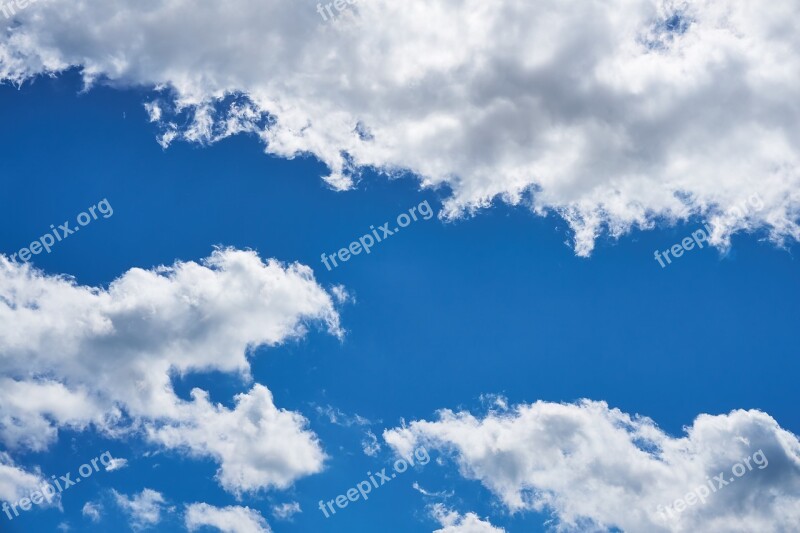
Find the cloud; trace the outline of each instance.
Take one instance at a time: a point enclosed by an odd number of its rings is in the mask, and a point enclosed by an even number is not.
[[[505,533],[504,529],[496,527],[487,521],[482,521],[475,513],[469,513],[462,515],[454,511],[448,509],[441,504],[434,504],[430,509],[432,516],[444,527],[433,532],[436,533]]]
[[[183,262],[151,270],[131,269],[105,288],[81,286],[68,277],[48,275],[0,256],[0,365],[0,441],[13,448],[41,450],[56,440],[59,427],[79,430],[94,427],[115,437],[140,429],[154,443],[220,461],[218,478],[225,489],[236,493],[270,487],[285,487],[298,477],[320,471],[325,455],[302,415],[277,408],[268,389],[259,384],[236,396],[234,409],[212,403],[207,392],[195,388],[189,402],[178,397],[172,387],[172,376],[204,371],[235,373],[250,381],[249,355],[260,346],[273,346],[304,334],[309,324],[323,324],[333,335],[342,335],[332,297],[316,283],[310,268],[297,264],[285,265],[273,260],[263,262],[255,253],[221,248],[201,263]]]
[[[365,455],[372,457],[376,457],[381,450],[381,446],[376,436],[372,431],[368,430],[365,435],[365,437],[362,441],[362,449]]]
[[[91,521],[96,523],[100,521],[102,514],[103,508],[100,503],[87,502],[82,509],[82,515],[90,519]]]
[[[161,514],[165,509],[165,500],[162,494],[156,491],[145,488],[142,492],[131,497],[121,494],[116,491],[113,492],[117,505],[129,516],[132,529],[136,531],[148,528],[157,525],[161,520]]]
[[[422,487],[418,482],[412,483],[412,488],[417,491],[421,494],[426,497],[433,498],[442,498],[446,499],[452,497],[454,494],[454,492],[438,491],[440,492],[432,492],[428,491]]]
[[[107,472],[113,472],[113,471],[122,469],[127,467],[128,462],[127,459],[121,458],[112,458],[106,468]]]
[[[339,409],[329,405],[325,406],[316,405],[315,409],[318,414],[326,417],[331,424],[347,427],[356,426],[364,426],[372,424],[369,420],[355,413],[352,415],[348,415]]]
[[[0,501],[15,502],[24,497],[29,497],[32,492],[39,489],[48,482],[42,478],[40,472],[29,472],[16,465],[10,456],[4,452],[0,452]]]
[[[272,513],[275,518],[279,520],[286,520],[290,521],[294,515],[302,512],[300,504],[297,502],[291,502],[289,503],[284,503],[280,505],[273,506]]]
[[[633,228],[700,215],[716,223],[712,242],[725,246],[732,231],[767,227],[774,241],[800,238],[797,221],[800,210],[800,110],[795,96],[800,89],[800,37],[790,22],[800,16],[795,0],[775,0],[767,10],[758,0],[607,0],[600,3],[556,0],[495,2],[438,0],[405,2],[373,0],[349,7],[334,23],[323,22],[312,1],[244,0],[205,4],[119,0],[112,10],[105,0],[85,0],[78,9],[69,0],[50,0],[19,12],[14,27],[0,37],[0,79],[17,81],[78,66],[89,84],[99,80],[115,86],[149,86],[158,91],[147,107],[151,119],[164,128],[159,140],[165,146],[178,139],[206,144],[242,132],[260,136],[268,153],[283,157],[312,154],[329,165],[328,183],[343,190],[352,186],[362,168],[373,168],[389,175],[412,171],[425,187],[446,187],[450,192],[443,212],[448,218],[475,211],[499,199],[563,217],[573,229],[576,252],[588,256],[599,234],[621,235]],[[764,208],[744,218],[731,219],[721,213],[757,193],[763,194]]]
[[[271,529],[263,517],[257,511],[247,507],[233,506],[218,508],[205,503],[196,503],[187,506],[185,517],[186,528],[191,532],[205,526],[213,527],[224,533],[269,533]]]
[[[84,430],[92,421],[102,426],[105,413],[103,406],[88,393],[85,387],[78,386],[71,390],[61,383],[47,379],[39,379],[28,381],[19,381],[6,377],[0,377],[0,439],[8,446],[14,448],[25,448],[35,451],[42,451],[57,439],[57,427]]]
[[[269,487],[287,488],[296,478],[321,471],[325,456],[315,434],[305,429],[308,421],[298,413],[276,408],[271,392],[265,386],[255,385],[249,393],[236,395],[236,409],[230,410],[220,405],[211,405],[206,392],[195,388],[192,392],[193,403],[187,405],[186,412],[173,423],[148,428],[150,439],[169,448],[183,449],[198,457],[213,457],[222,464],[217,476],[223,488],[237,494]]]
[[[491,411],[481,419],[468,412],[440,411],[438,421],[418,421],[384,432],[385,441],[400,455],[421,444],[428,448],[452,453],[464,477],[481,481],[510,512],[529,510],[552,512],[561,531],[619,528],[626,531],[790,531],[800,520],[800,444],[796,436],[782,429],[774,419],[760,411],[734,411],[727,415],[699,415],[683,437],[673,437],[660,430],[650,419],[629,415],[602,403],[585,400],[577,404],[536,403],[519,405],[507,411]],[[761,449],[769,465],[750,469],[743,478],[710,494],[704,504],[693,505],[669,518],[658,507],[669,505],[722,472],[730,479],[733,466],[752,456]]]

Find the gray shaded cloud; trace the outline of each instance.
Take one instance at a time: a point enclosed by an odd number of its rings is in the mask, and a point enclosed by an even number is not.
[[[683,437],[672,437],[661,430],[648,418],[629,415],[602,403],[585,400],[577,404],[538,402],[490,412],[482,418],[467,412],[440,411],[437,421],[416,421],[384,432],[385,441],[401,456],[420,444],[453,456],[463,477],[480,481],[511,513],[528,510],[552,512],[558,531],[580,531],[619,528],[625,531],[671,532],[704,531],[789,533],[800,523],[800,443],[795,435],[781,428],[775,420],[761,411],[734,411],[727,415],[699,415]],[[664,508],[696,488],[704,485],[723,472],[726,485],[714,488],[702,504],[697,501],[682,512],[665,513]],[[734,467],[760,450],[766,459],[752,465],[741,478],[731,475]]]
[[[361,168],[370,167],[390,175],[411,171],[425,187],[446,187],[451,191],[442,214],[452,218],[479,210],[497,200],[526,205],[538,214],[557,213],[572,226],[576,253],[589,256],[599,235],[620,236],[631,230],[703,215],[716,224],[712,243],[725,248],[733,231],[764,229],[776,243],[797,239],[800,198],[800,103],[800,39],[793,23],[800,15],[796,0],[776,0],[766,9],[757,0],[605,0],[601,2],[502,0],[368,1],[349,7],[334,24],[324,23],[315,10],[316,1],[236,0],[220,3],[84,0],[79,7],[67,0],[49,0],[19,12],[12,29],[0,36],[0,78],[20,82],[35,75],[79,67],[88,83],[156,87],[160,92],[148,105],[151,118],[164,129],[159,140],[165,146],[176,140],[206,143],[246,131],[261,137],[269,153],[288,158],[311,153],[329,166],[328,184],[338,189],[352,188]],[[761,193],[766,207],[753,215],[729,220],[720,214],[755,193]]]

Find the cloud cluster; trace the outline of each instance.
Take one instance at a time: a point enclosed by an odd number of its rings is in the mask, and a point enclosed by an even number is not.
[[[723,416],[700,415],[679,439],[663,432],[651,420],[612,409],[602,402],[585,401],[575,405],[540,402],[491,411],[481,419],[468,412],[441,411],[437,421],[418,421],[384,432],[384,438],[400,456],[420,445],[452,454],[464,477],[481,481],[511,512],[530,510],[552,512],[561,531],[574,531],[619,528],[625,531],[672,531],[781,532],[792,531],[800,521],[800,443],[796,436],[782,429],[775,420],[761,411],[735,411]],[[707,486],[713,481],[714,489],[703,503],[669,514],[663,509],[699,486]],[[738,480],[731,475],[733,466],[761,449],[769,464],[754,469]],[[726,485],[718,488],[715,477],[722,473]]]
[[[312,1],[249,0],[209,3],[84,0],[78,9],[70,0],[49,0],[18,13],[13,27],[0,37],[0,79],[17,81],[78,66],[88,83],[154,87],[161,91],[147,106],[151,119],[165,128],[160,140],[165,146],[176,139],[205,143],[246,131],[260,136],[269,153],[288,158],[309,152],[330,166],[329,184],[340,189],[351,187],[363,166],[391,174],[409,171],[419,176],[423,186],[446,186],[451,192],[443,214],[452,217],[487,206],[496,199],[529,205],[536,213],[559,213],[574,230],[576,252],[588,256],[599,234],[621,235],[632,229],[702,214],[716,224],[712,242],[725,246],[733,230],[767,227],[773,240],[797,239],[800,201],[800,109],[796,96],[800,88],[800,36],[792,23],[800,16],[800,5],[794,0],[775,0],[767,10],[759,0],[605,0],[601,2],[504,0],[499,2],[435,0],[401,2],[373,0],[352,6],[333,23],[323,23]],[[762,194],[766,208],[750,216],[731,220],[721,213],[755,193]]]
[[[285,265],[273,260],[264,263],[253,251],[218,250],[201,263],[183,262],[151,270],[131,269],[105,288],[81,286],[67,277],[47,275],[28,266],[12,263],[0,255],[0,382],[0,441],[12,449],[42,450],[54,441],[60,428],[83,429],[92,426],[113,436],[141,429],[151,443],[213,459],[221,465],[217,476],[223,488],[236,493],[272,487],[286,487],[298,477],[320,471],[325,455],[303,415],[277,408],[267,387],[255,383],[249,391],[236,396],[233,409],[212,402],[207,392],[195,388],[189,401],[177,396],[172,385],[173,376],[202,371],[236,373],[249,381],[248,355],[259,346],[272,346],[303,334],[308,324],[319,323],[334,335],[342,334],[332,297],[317,284],[310,269],[299,264]]]

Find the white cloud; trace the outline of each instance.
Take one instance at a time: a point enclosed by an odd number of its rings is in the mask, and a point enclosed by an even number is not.
[[[162,494],[154,490],[145,488],[142,492],[131,497],[113,491],[116,503],[129,516],[132,529],[137,531],[157,525],[161,520],[161,514],[165,509],[165,500]]]
[[[464,477],[479,480],[511,511],[532,510],[553,512],[562,531],[617,527],[627,531],[684,531],[771,532],[790,531],[800,520],[800,444],[796,436],[780,428],[776,421],[761,411],[735,411],[723,416],[699,415],[684,437],[670,437],[647,418],[633,417],[599,402],[584,401],[576,405],[542,402],[517,406],[507,411],[490,411],[483,419],[466,412],[440,411],[438,421],[415,421],[406,426],[386,431],[383,437],[401,455],[419,445],[452,452]],[[670,521],[657,507],[668,505],[722,472],[731,477],[732,467],[761,449],[769,462],[765,468],[754,468],[737,482],[712,493],[703,505],[692,505]]]
[[[78,386],[71,390],[60,382],[44,379],[33,379],[29,381],[19,381],[6,377],[0,377],[0,440],[12,448],[22,447],[37,451],[45,450],[57,437],[57,428],[62,427],[77,430],[85,429],[89,423],[93,421],[100,425],[104,425],[105,412],[103,406],[88,393],[85,387]]]
[[[800,208],[800,109],[795,102],[800,86],[800,36],[792,24],[800,15],[796,0],[775,0],[766,10],[759,0],[608,0],[602,3],[558,0],[486,2],[482,0],[371,1],[352,6],[333,24],[323,22],[312,1],[236,0],[222,3],[158,2],[86,0],[78,8],[70,0],[49,0],[18,13],[18,25],[0,37],[0,77],[16,81],[78,65],[89,82],[100,78],[117,86],[146,85],[163,90],[147,107],[151,118],[164,126],[163,145],[177,139],[206,143],[241,131],[259,134],[269,153],[285,157],[311,152],[330,166],[330,184],[347,189],[358,166],[370,166],[392,175],[407,169],[419,175],[424,186],[448,186],[452,192],[444,211],[448,217],[484,206],[497,197],[516,204],[533,192],[532,209],[561,214],[575,230],[577,253],[589,254],[599,233],[622,234],[634,227],[701,214],[718,223],[713,241],[723,245],[733,229],[766,226],[775,240],[800,237],[797,221]],[[756,193],[763,194],[764,208],[746,220],[731,220],[719,213]]]
[[[90,519],[91,521],[96,523],[100,521],[102,514],[103,508],[100,503],[91,502],[87,502],[82,509],[82,515]]]
[[[355,303],[355,297],[350,294],[343,285],[337,285],[332,287],[331,287],[330,291],[333,296],[338,304],[342,304],[350,302]]]
[[[221,463],[218,479],[224,488],[237,494],[269,487],[286,488],[298,477],[320,472],[325,456],[315,434],[305,428],[307,420],[298,413],[276,408],[271,392],[263,385],[255,385],[249,393],[236,395],[236,409],[231,410],[219,405],[211,405],[206,392],[198,389],[192,391],[193,402],[186,405],[186,412],[173,423],[148,428],[150,439],[170,448],[185,449],[191,454],[203,457],[213,457]]]
[[[451,497],[455,494],[453,491],[449,492],[443,491],[435,492],[431,492],[425,489],[418,483],[414,482],[411,487],[421,494],[426,497],[433,498],[442,498],[446,499]]]
[[[455,511],[450,510],[441,504],[434,504],[431,508],[431,514],[443,527],[434,531],[433,533],[505,533],[504,529],[493,526],[490,522],[481,520],[476,514],[472,513],[461,515]]]
[[[275,518],[279,520],[291,520],[294,515],[302,512],[300,504],[297,502],[290,502],[277,505],[272,507],[272,513]]]
[[[203,503],[195,503],[186,507],[185,522],[188,531],[194,531],[204,526],[213,527],[224,533],[269,533],[271,529],[263,517],[257,511],[247,507],[233,506],[219,508]]]
[[[29,472],[16,465],[10,456],[4,452],[0,452],[0,501],[15,502],[24,497],[29,497],[32,491],[40,489],[46,482],[39,472]]]
[[[0,255],[0,358],[0,440],[8,446],[41,450],[55,440],[58,428],[83,429],[91,424],[113,436],[142,427],[153,442],[220,461],[219,480],[225,488],[235,493],[269,487],[287,487],[295,478],[321,470],[324,457],[316,436],[306,429],[307,421],[300,414],[279,409],[273,403],[270,391],[257,383],[248,392],[238,395],[233,409],[212,403],[205,391],[193,389],[190,402],[178,398],[172,387],[172,375],[203,371],[234,372],[250,380],[248,356],[259,346],[272,346],[304,334],[308,323],[323,323],[334,335],[342,335],[332,297],[317,284],[309,267],[262,261],[254,252],[219,250],[201,264],[185,261],[151,270],[131,269],[105,289],[82,286],[69,278],[46,275],[25,265],[12,264]]]
[[[332,424],[348,427],[355,426],[364,426],[372,424],[369,420],[355,413],[352,415],[345,413],[338,408],[329,405],[325,406],[316,405],[315,409],[319,415],[325,416],[329,421]]]
[[[107,472],[113,472],[113,471],[122,469],[127,467],[128,462],[127,459],[121,458],[112,458],[106,467]]]
[[[366,433],[365,437],[362,441],[362,449],[365,455],[372,457],[376,457],[381,450],[381,446],[376,436],[373,432],[368,430]]]

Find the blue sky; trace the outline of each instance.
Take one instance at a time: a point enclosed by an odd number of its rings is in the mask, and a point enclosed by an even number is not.
[[[718,10],[701,2],[609,1],[602,7],[565,2],[490,7],[470,1],[457,10],[442,0],[404,8],[384,0],[350,6],[333,21],[320,19],[314,5],[237,0],[227,9],[162,1],[107,9],[97,0],[76,11],[56,0],[23,8],[0,34],[0,177],[0,467],[0,531],[436,532],[441,533],[753,531],[788,532],[800,522],[800,460],[797,337],[800,300],[798,265],[800,182],[795,79],[782,75],[800,60],[800,45],[783,26],[798,11],[789,0],[765,11],[749,0]],[[5,511],[45,484],[106,453],[116,458],[62,493],[59,501],[13,515]],[[424,204],[434,211],[331,270],[320,260]],[[109,209],[25,264],[19,251],[100,202]],[[343,508],[335,499],[420,449],[427,458]],[[674,247],[709,222],[705,246],[676,253]],[[754,197],[760,206],[739,216],[730,210]],[[662,269],[653,254],[671,249],[676,258]],[[730,471],[731,488],[709,480]],[[714,491],[693,503],[706,484]]]
[[[376,226],[426,199],[438,212],[445,191],[421,191],[412,178],[384,179],[367,172],[356,191],[334,193],[317,179],[324,169],[311,157],[287,161],[263,155],[254,139],[242,135],[205,148],[181,143],[165,151],[157,145],[141,104],[147,93],[99,88],[83,95],[75,73],[0,91],[7,125],[2,134],[5,193],[2,200],[3,253],[12,254],[55,224],[106,198],[115,212],[36,258],[34,264],[48,274],[69,273],[80,285],[107,285],[127,269],[205,258],[216,245],[257,250],[262,256],[311,265],[321,286],[344,285],[353,298],[340,309],[346,334],[341,341],[315,328],[300,340],[257,350],[252,358],[253,378],[273,390],[278,406],[305,414],[329,456],[324,472],[298,481],[290,490],[253,495],[241,501],[268,516],[271,505],[297,500],[304,511],[286,523],[269,518],[276,531],[361,531],[388,521],[399,531],[431,531],[434,523],[424,510],[432,500],[411,488],[415,482],[430,492],[454,492],[447,505],[474,512],[511,531],[544,531],[547,513],[526,512],[511,516],[499,509],[479,482],[459,478],[451,461],[430,463],[326,520],[316,506],[318,499],[331,499],[392,461],[385,449],[376,457],[365,456],[360,445],[368,429],[377,435],[405,420],[431,418],[440,407],[486,411],[480,395],[501,394],[512,404],[535,401],[572,402],[582,398],[603,400],[624,411],[649,416],[674,437],[700,413],[722,414],[737,408],[761,409],[773,415],[785,429],[797,431],[796,344],[799,287],[794,249],[779,250],[753,236],[738,236],[729,254],[697,249],[664,270],[652,258],[653,249],[666,248],[698,227],[697,221],[633,235],[619,241],[604,239],[591,259],[577,258],[567,243],[567,229],[556,217],[538,218],[521,208],[497,205],[476,217],[449,223],[420,220],[378,246],[329,272],[320,263],[321,252],[332,253]],[[221,506],[240,504],[213,482],[215,463],[161,451],[138,438],[110,439],[96,431],[63,431],[47,453],[15,453],[18,464],[61,475],[106,450],[128,459],[128,468],[99,474],[64,495],[63,510],[33,511],[2,527],[10,531],[48,531],[65,522],[77,531],[125,530],[127,517],[114,507],[111,489],[131,494],[149,486],[179,510],[166,513],[158,531],[183,531],[179,508],[186,502],[202,501]],[[213,372],[176,379],[175,388],[184,399],[193,386],[207,389],[214,400],[226,403],[246,386],[237,378]],[[316,409],[330,407],[370,422],[346,427],[333,423]],[[101,501],[106,512],[96,525],[80,514],[85,502]]]

